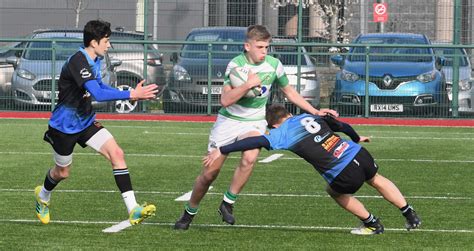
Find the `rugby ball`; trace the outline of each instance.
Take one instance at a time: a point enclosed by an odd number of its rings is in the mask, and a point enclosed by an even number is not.
[[[250,69],[243,67],[235,67],[230,71],[229,76],[230,82],[232,86],[233,87],[237,87],[245,83],[246,83]],[[261,94],[261,88],[259,87],[254,87],[248,91],[244,96],[247,97],[253,97],[260,96]]]

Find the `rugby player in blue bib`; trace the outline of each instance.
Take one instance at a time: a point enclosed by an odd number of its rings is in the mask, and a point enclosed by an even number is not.
[[[369,137],[359,136],[349,124],[339,121],[329,114],[325,116],[311,115],[306,113],[293,117],[282,105],[272,105],[267,109],[266,116],[268,127],[272,128],[269,133],[261,136],[251,137],[240,140],[228,145],[222,146],[210,152],[203,160],[204,166],[209,166],[223,154],[227,155],[231,152],[242,151],[263,147],[269,150],[290,150],[311,164],[325,180],[328,184],[326,191],[340,206],[350,212],[362,221],[361,226],[351,231],[352,234],[367,235],[384,233],[384,228],[379,219],[370,213],[358,199],[353,196],[365,182],[376,189],[384,198],[398,208],[406,219],[405,227],[409,230],[419,227],[421,223],[420,219],[393,182],[377,173],[378,168],[369,152],[357,142],[370,142]],[[343,139],[334,132],[342,132],[349,136],[351,140]]]

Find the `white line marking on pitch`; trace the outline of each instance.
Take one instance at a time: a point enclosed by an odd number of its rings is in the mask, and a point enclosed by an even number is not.
[[[321,226],[308,226],[286,225],[245,225],[241,224],[237,225],[209,224],[192,224],[193,227],[199,227],[232,228],[242,228],[265,229],[276,229],[311,230],[350,230],[354,227],[343,227]],[[423,228],[419,229],[411,230],[414,232],[433,232],[456,233],[468,233],[470,234],[474,233],[474,229],[424,229]],[[70,221],[52,220],[51,223],[62,224],[96,224],[94,225],[103,224],[116,224],[116,222],[104,221]],[[39,224],[38,220],[20,219],[0,219],[0,222],[14,222],[35,223]],[[173,226],[175,223],[155,222],[146,222],[141,225]],[[385,230],[390,231],[405,232],[408,231],[404,228],[385,228]]]
[[[191,197],[192,191],[192,190],[175,199],[175,201],[189,201]],[[212,186],[210,186],[208,190],[209,191],[214,187]]]
[[[374,160],[379,161],[410,162],[424,162],[445,163],[474,163],[474,160],[454,160],[432,159],[389,159],[377,158]],[[197,158],[201,159],[203,157],[200,155],[178,155],[166,154],[144,153],[127,153],[127,156],[140,157],[155,157],[162,158],[160,157],[173,158]],[[0,155],[51,155],[51,152],[0,152]],[[74,153],[75,156],[92,156],[99,155],[98,153]],[[293,160],[304,161],[301,157],[285,157],[281,160]],[[229,156],[228,158],[236,159],[240,159],[240,156]],[[446,167],[451,168],[450,165]]]
[[[238,195],[241,196],[267,197],[301,197],[324,198],[330,196],[324,193],[320,194],[280,194],[258,193],[242,193]],[[405,196],[405,198],[412,199],[447,200],[471,200],[473,197],[463,197],[441,196],[429,196],[414,195],[410,196]],[[115,190],[63,190],[59,189],[54,192],[61,193],[119,193]],[[137,194],[156,194],[173,195],[182,194],[182,192],[171,192],[149,191],[133,191]],[[30,193],[34,191],[31,189],[4,189],[0,188],[0,192],[23,192]],[[381,199],[384,197],[376,195],[357,195],[354,197],[363,198],[368,198]],[[213,192],[209,192],[208,195],[222,195],[222,193]],[[181,197],[189,193],[189,192],[181,196]],[[209,191],[212,187],[210,185]]]
[[[130,220],[125,220],[121,222],[112,226],[102,230],[102,232],[107,233],[115,233],[125,229],[132,226],[129,221]]]
[[[258,161],[260,163],[269,163],[273,161],[278,159],[279,158],[283,156],[283,154],[273,154],[268,157],[262,160]]]

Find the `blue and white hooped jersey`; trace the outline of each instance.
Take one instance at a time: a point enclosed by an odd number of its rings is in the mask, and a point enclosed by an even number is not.
[[[332,182],[352,160],[362,147],[359,144],[342,138],[334,132],[323,117],[307,114],[302,114],[287,119],[280,127],[270,130],[269,134],[265,136],[270,143],[270,150],[289,150],[295,153],[313,165],[316,170],[321,174],[328,183]]]

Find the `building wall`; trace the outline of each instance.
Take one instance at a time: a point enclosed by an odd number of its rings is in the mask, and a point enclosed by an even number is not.
[[[45,28],[72,28],[75,24],[74,2],[80,0],[0,0],[0,37],[15,37],[27,35],[36,29]],[[229,25],[229,19],[226,14],[228,5],[239,3],[235,0],[157,0],[158,4],[157,31],[157,40],[183,40],[188,32],[195,27],[211,25]],[[385,32],[402,32],[425,33],[430,39],[435,39],[440,26],[438,22],[442,21],[446,16],[436,10],[441,2],[452,6],[453,0],[403,0],[391,1],[385,0],[388,4],[389,17],[385,27]],[[111,22],[113,27],[121,26],[128,30],[136,30],[136,14],[137,0],[81,0],[88,6],[80,15],[79,27],[82,28],[88,20],[100,18]],[[371,32],[377,32],[379,24],[372,22],[373,0],[351,0],[352,4],[347,4],[344,14],[348,21],[343,29],[349,34],[348,38],[352,39],[362,31]],[[278,18],[278,9],[272,7],[273,0],[247,0],[240,3],[261,3],[263,7],[255,20],[262,20],[263,24],[268,26],[273,34],[277,34],[278,26],[285,27]],[[463,42],[472,42],[474,37],[472,17],[473,7],[472,0],[463,0],[465,9],[469,9],[466,25],[467,37]],[[155,0],[148,0],[149,6],[148,32],[153,33],[153,9]],[[321,28],[321,25],[311,26]],[[247,18],[243,14],[241,18]],[[307,34],[315,34],[313,31]],[[444,31],[448,33],[452,30]]]

